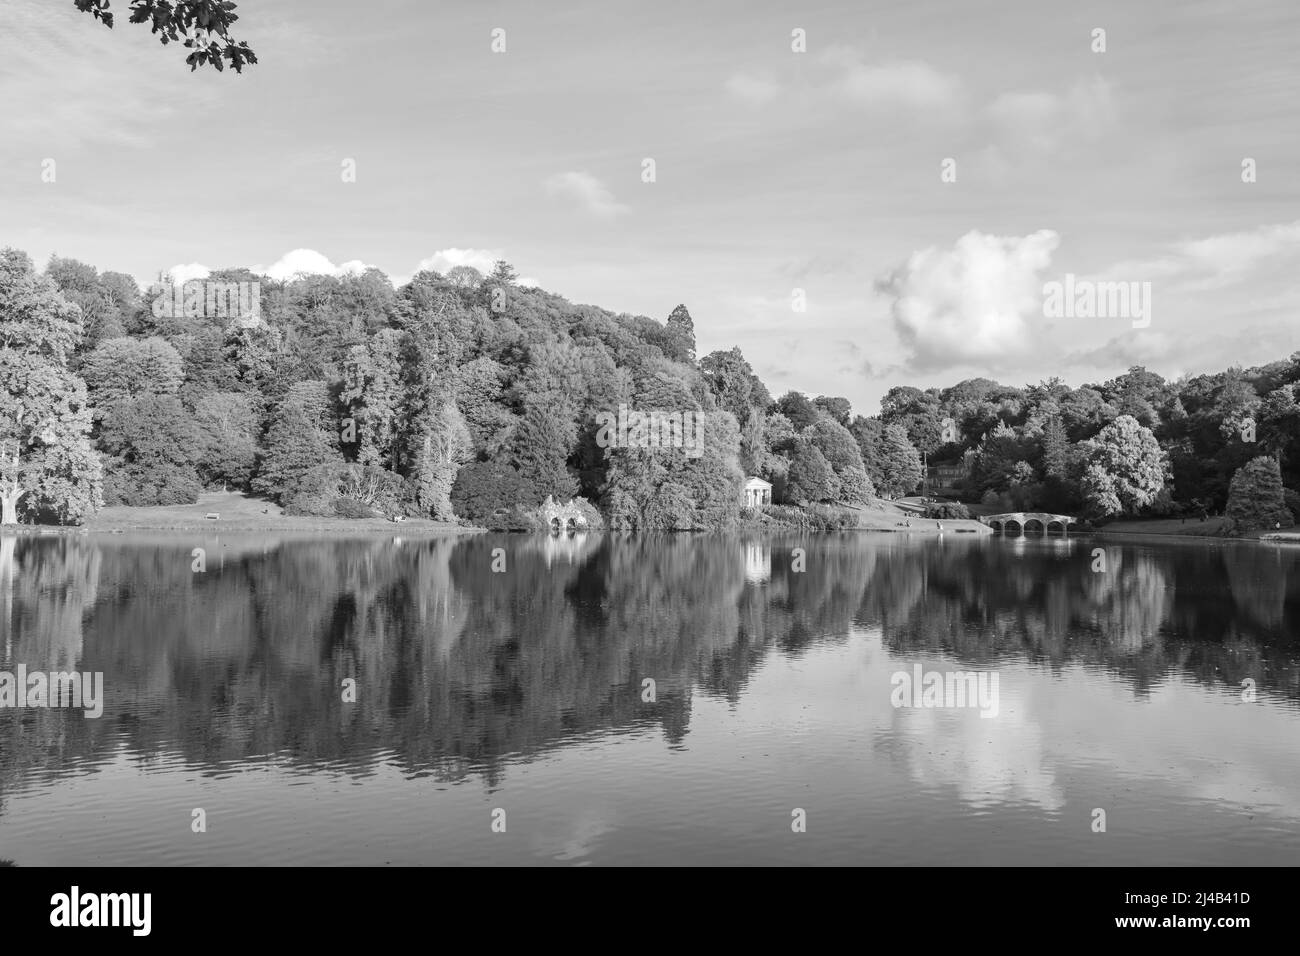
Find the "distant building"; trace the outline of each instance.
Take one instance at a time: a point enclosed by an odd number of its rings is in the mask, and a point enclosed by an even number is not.
[[[931,489],[948,489],[955,488],[964,480],[969,477],[969,465],[964,459],[961,463],[936,465],[929,468],[928,483]]]
[[[743,493],[743,503],[745,507],[754,508],[772,504],[772,484],[756,476],[749,476],[745,483]]]

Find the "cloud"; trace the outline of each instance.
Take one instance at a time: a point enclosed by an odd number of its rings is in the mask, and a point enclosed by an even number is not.
[[[628,207],[617,202],[610,191],[599,179],[584,171],[569,171],[552,176],[546,180],[545,187],[548,194],[570,200],[587,213],[598,218],[609,219],[628,211]]]
[[[761,106],[775,98],[781,91],[781,86],[774,80],[769,77],[744,73],[735,73],[726,82],[726,88],[729,93],[753,106]]]
[[[1112,126],[1116,115],[1111,85],[1101,77],[1094,77],[1090,80],[1079,80],[1064,94],[1041,91],[1000,93],[985,109],[985,116],[992,126],[1002,149],[1020,151],[1053,152],[1071,139],[1090,139]]]
[[[339,276],[364,273],[370,266],[358,260],[351,260],[341,265],[336,265],[324,255],[312,249],[298,248],[287,253],[270,266],[257,265],[250,267],[251,271],[260,275],[264,275],[277,281],[285,281],[300,275],[322,275]]]
[[[1113,337],[1101,346],[1072,353],[1065,359],[1069,365],[1104,370],[1124,369],[1137,365],[1158,369],[1169,378],[1223,368],[1225,356],[1231,356],[1232,364],[1249,365],[1265,363],[1300,350],[1300,330],[1290,325],[1273,326],[1256,325],[1244,328],[1235,328],[1228,334],[1190,336],[1184,333],[1173,334],[1148,330]]]
[[[1287,224],[1262,226],[1250,231],[1223,234],[1181,243],[1176,251],[1185,261],[1188,269],[1208,274],[1205,278],[1219,286],[1233,284],[1267,261],[1285,255],[1293,255],[1300,250],[1300,221]]]
[[[182,284],[188,281],[206,279],[211,273],[210,268],[198,263],[180,264],[173,266],[164,273],[170,283],[175,284]]]
[[[960,238],[951,249],[930,248],[912,253],[907,262],[877,281],[876,290],[892,298],[893,324],[908,354],[906,365],[910,371],[938,371],[973,363],[993,368],[1026,354],[1033,329],[1026,320],[1032,313],[1042,314],[1042,285],[1038,274],[1047,268],[1060,239],[1054,231],[1043,230],[1024,237],[998,237],[973,231]]]
[[[302,275],[326,275],[338,277],[363,274],[369,269],[378,267],[356,259],[336,265],[327,257],[315,250],[300,248],[288,252],[271,265],[253,265],[248,267],[253,274],[266,276],[277,281],[286,281]],[[505,258],[502,250],[452,247],[438,251],[419,261],[408,274],[387,274],[394,287],[405,286],[417,272],[429,270],[444,274],[456,266],[471,266],[485,275],[490,274],[496,261]],[[199,263],[174,265],[165,272],[174,283],[207,278],[212,270]],[[523,288],[540,285],[532,276],[520,276],[515,282]]]
[[[863,63],[859,53],[843,47],[834,47],[822,55],[822,62],[839,69],[839,76],[833,87],[844,97],[870,107],[902,107],[921,110],[946,109],[957,106],[961,98],[961,85],[956,75],[943,73],[920,60],[897,60],[874,64]]]
[[[422,260],[417,265],[415,271],[431,270],[443,274],[458,266],[469,266],[486,275],[492,272],[496,261],[503,259],[504,255],[501,250],[477,249],[468,248],[464,249],[454,247],[438,251]]]
[[[496,262],[506,258],[504,251],[499,249],[483,249],[450,247],[436,252],[420,261],[409,275],[393,276],[393,284],[399,287],[409,282],[412,276],[420,271],[431,270],[444,275],[453,268],[460,266],[467,266],[475,269],[486,277],[494,270]],[[529,276],[519,276],[516,281],[517,286],[529,287],[538,285],[538,280]]]
[[[1249,230],[1220,234],[1173,244],[1162,253],[1152,258],[1119,262],[1107,268],[1100,278],[1134,281],[1177,280],[1182,291],[1200,292],[1227,287],[1241,282],[1262,267],[1300,255],[1300,221],[1290,223],[1265,225]]]
[[[153,37],[136,37],[136,27],[125,27],[126,15],[119,12],[117,29],[110,30],[69,4],[28,3],[5,4],[5,28],[0,51],[0,67],[5,93],[4,135],[0,150],[17,143],[40,144],[42,155],[55,158],[91,143],[130,148],[151,148],[173,120],[211,113],[219,99],[218,87],[212,84],[176,82],[177,69],[184,69],[183,58],[175,55],[176,46],[161,47]]]

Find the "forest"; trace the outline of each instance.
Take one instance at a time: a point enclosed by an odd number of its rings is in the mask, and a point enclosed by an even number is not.
[[[856,413],[846,398],[792,391],[774,398],[737,347],[697,356],[694,319],[680,304],[663,321],[582,305],[520,282],[504,260],[487,275],[467,266],[419,273],[399,288],[377,268],[339,276],[302,275],[282,282],[235,268],[175,287],[162,282],[145,290],[130,276],[53,256],[40,272],[21,250],[0,251],[0,499],[4,523],[82,524],[105,505],[143,506],[193,503],[204,490],[238,490],[274,501],[291,514],[358,517],[402,515],[502,529],[527,528],[542,501],[579,499],[600,526],[627,531],[721,530],[756,517],[741,506],[744,477],[755,474],[773,483],[772,517],[800,508],[849,508],[918,491],[927,466],[957,466],[956,496],[1003,510],[1046,510],[1102,518],[1223,512],[1259,527],[1290,524],[1299,510],[1300,352],[1266,366],[1169,379],[1137,366],[1107,381],[1071,387],[1053,376],[1020,388],[977,377],[942,388],[892,387],[873,414]],[[601,424],[622,407],[693,418],[700,425],[696,449],[598,441]]]

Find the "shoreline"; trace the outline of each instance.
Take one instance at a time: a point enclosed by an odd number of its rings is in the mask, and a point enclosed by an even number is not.
[[[167,522],[118,522],[81,526],[16,525],[0,527],[0,536],[9,534],[35,536],[58,535],[117,535],[141,532],[191,534],[264,534],[271,533],[388,535],[410,537],[456,536],[486,533],[486,528],[414,520],[398,523],[377,520],[319,519],[304,518],[299,522],[280,521],[259,523],[245,521]]]

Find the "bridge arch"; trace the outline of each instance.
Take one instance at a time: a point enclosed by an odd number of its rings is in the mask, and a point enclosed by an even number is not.
[[[563,503],[557,503],[549,496],[540,508],[544,522],[552,534],[571,533],[587,529],[588,523],[584,514],[573,502]]]
[[[1072,516],[1048,513],[1030,512],[1028,513],[1008,513],[982,516],[979,520],[1004,535],[1010,533],[1013,526],[1019,534],[1037,532],[1047,536],[1051,534],[1053,525],[1059,528],[1061,535],[1068,536],[1068,526],[1076,521]]]

